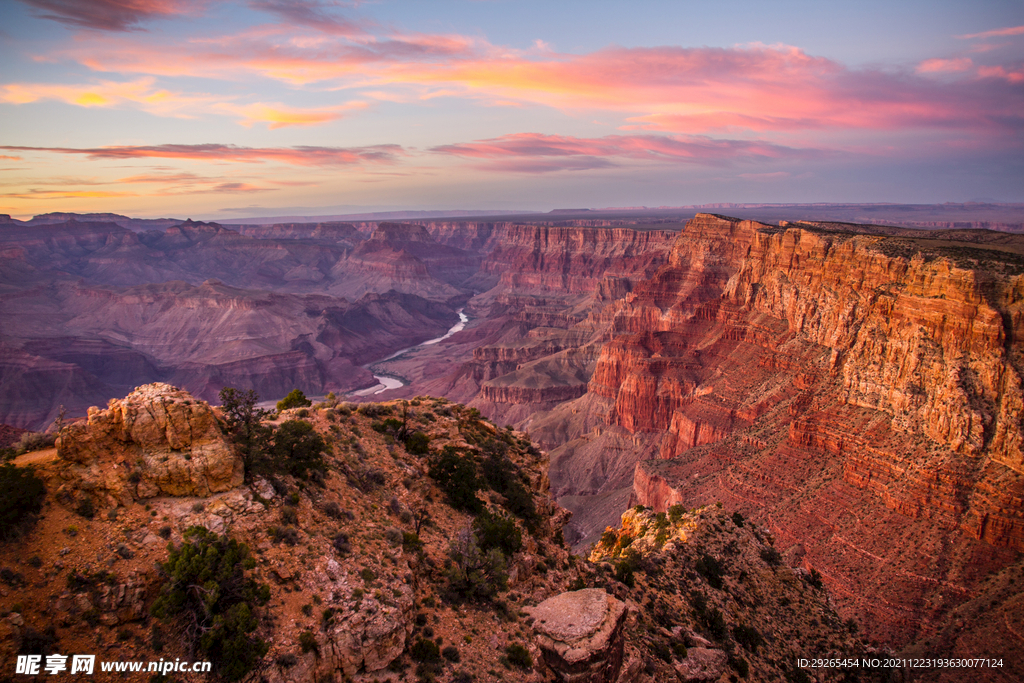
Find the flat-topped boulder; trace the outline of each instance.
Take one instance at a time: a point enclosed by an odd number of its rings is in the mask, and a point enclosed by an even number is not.
[[[533,627],[545,662],[560,680],[569,683],[611,683],[616,680],[623,659],[623,626],[627,612],[626,604],[601,589],[584,589],[560,594],[526,610],[533,619]]]

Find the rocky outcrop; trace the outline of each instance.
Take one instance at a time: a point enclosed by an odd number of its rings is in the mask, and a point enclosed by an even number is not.
[[[243,463],[221,430],[213,411],[207,403],[193,399],[189,393],[167,384],[157,383],[140,387],[122,400],[112,400],[107,409],[90,408],[88,420],[68,426],[57,439],[58,456],[69,465],[60,475],[73,488],[109,503],[163,495],[182,496],[207,496],[214,492],[225,491],[241,484],[243,479]]]
[[[282,671],[279,680],[290,681],[330,680],[340,673],[345,678],[382,671],[406,650],[408,638],[413,628],[412,619],[414,597],[412,588],[397,576],[380,576],[377,581],[384,584],[388,597],[383,599],[381,589],[372,595],[362,596],[362,591],[338,604],[329,611],[315,637],[316,646],[295,666]],[[357,576],[351,575],[335,559],[329,559],[318,568],[316,580],[305,581],[310,591],[328,590],[328,594],[350,596],[355,588],[364,582]],[[402,569],[408,572],[408,566],[402,561]]]
[[[585,589],[560,594],[544,601],[535,607],[526,610],[532,619],[536,640],[543,654],[544,662],[553,672],[557,679],[566,683],[613,683],[618,676],[623,657],[623,638],[622,629],[627,613],[626,604],[610,595],[602,589]]]
[[[143,578],[137,574],[130,576],[128,582],[112,584],[100,582],[93,578],[73,572],[69,578],[69,589],[50,599],[50,608],[68,621],[85,620],[111,626],[141,620],[149,616],[146,609],[147,587]]]

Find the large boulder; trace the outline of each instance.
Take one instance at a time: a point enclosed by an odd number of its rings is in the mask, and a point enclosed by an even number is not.
[[[623,657],[623,627],[627,612],[626,604],[601,589],[584,589],[557,595],[527,610],[532,618],[537,642],[542,652],[544,661],[559,680],[568,683],[613,683],[617,678]]]
[[[110,401],[107,409],[89,408],[87,421],[74,423],[65,429],[57,441],[58,455],[69,465],[62,474],[71,486],[112,502],[122,502],[161,495],[182,496],[208,496],[212,493],[229,490],[241,484],[244,476],[243,466],[208,403],[193,398],[188,392],[164,383],[154,383],[140,387],[123,399]]]

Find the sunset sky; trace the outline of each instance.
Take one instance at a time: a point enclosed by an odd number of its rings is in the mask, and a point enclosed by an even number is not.
[[[0,212],[22,218],[51,211],[112,212],[144,217],[217,218],[408,209],[548,209],[565,207],[672,206],[717,202],[960,202],[978,199],[1024,202],[1024,4],[1017,0],[796,1],[540,2],[529,0],[374,1],[285,0],[0,0]]]

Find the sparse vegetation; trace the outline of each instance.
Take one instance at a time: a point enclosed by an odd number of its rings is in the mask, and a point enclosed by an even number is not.
[[[505,587],[507,578],[505,557],[499,549],[495,548],[485,551],[480,546],[476,533],[470,528],[465,528],[450,542],[447,572],[451,596],[456,601],[488,600]]]
[[[307,398],[301,390],[295,388],[281,400],[277,403],[276,407],[279,412],[293,408],[304,408],[312,405],[312,401]]]
[[[430,462],[429,476],[435,480],[446,495],[452,507],[474,513],[480,512],[484,505],[477,495],[480,485],[474,460],[471,453],[461,453],[453,447],[447,445],[439,455]]]
[[[264,458],[269,450],[272,429],[261,422],[269,413],[257,407],[259,398],[255,391],[249,390],[245,392],[229,387],[224,387],[219,394],[227,430],[231,437],[239,454],[242,457],[247,480],[251,480],[256,464]]]
[[[327,467],[323,457],[326,445],[322,437],[315,431],[310,423],[299,420],[289,420],[280,425],[274,435],[271,451],[273,466],[279,470],[302,479],[309,479],[311,472],[325,472]]]
[[[259,624],[257,607],[266,603],[270,596],[269,587],[257,583],[246,573],[255,566],[246,545],[224,536],[218,536],[201,527],[192,527],[184,532],[184,541],[180,548],[170,550],[167,561],[159,565],[165,581],[162,592],[153,605],[153,614],[162,618],[178,618],[185,640],[193,650],[214,662],[220,675],[227,681],[239,680],[249,673],[268,650],[268,644],[254,634]]]
[[[533,661],[529,651],[526,647],[518,643],[512,643],[506,649],[506,655],[510,664],[523,669],[530,669],[533,665]]]
[[[9,539],[17,537],[33,524],[42,506],[46,491],[43,481],[37,477],[31,469],[15,467],[11,464],[0,465],[0,538]]]

